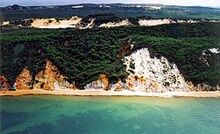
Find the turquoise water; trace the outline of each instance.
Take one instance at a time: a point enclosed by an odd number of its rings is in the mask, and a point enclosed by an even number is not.
[[[1,125],[1,134],[220,134],[220,98],[168,98],[134,97],[84,97],[62,96],[48,96],[34,96],[12,97],[0,97],[1,105]]]

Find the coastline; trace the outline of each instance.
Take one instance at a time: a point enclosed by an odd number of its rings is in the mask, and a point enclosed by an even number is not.
[[[106,91],[98,89],[77,90],[61,90],[51,91],[36,89],[38,90],[26,90],[8,91],[0,91],[0,96],[14,96],[33,95],[57,95],[76,96],[129,96],[127,97],[131,96],[150,97],[190,97],[194,97],[198,98],[203,97],[201,98],[208,97],[220,97],[220,91],[199,91],[179,92],[171,92],[157,93],[138,91],[115,91]]]

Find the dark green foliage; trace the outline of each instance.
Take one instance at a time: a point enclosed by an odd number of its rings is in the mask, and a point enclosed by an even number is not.
[[[132,51],[145,47],[148,47],[153,52],[153,56],[166,56],[170,62],[176,63],[181,72],[187,80],[190,80],[196,83],[204,82],[213,85],[220,84],[220,70],[219,55],[214,55],[209,58],[210,67],[198,60],[203,50],[215,47],[216,48],[220,48],[219,41],[220,43],[220,23],[199,23],[197,24],[177,24],[149,27],[122,27],[107,29],[102,28],[96,29],[87,29],[83,30],[69,29],[59,29],[55,30],[41,29],[2,29],[2,34],[0,35],[1,53],[1,66],[0,75],[6,76],[9,80],[11,84],[14,82],[15,78],[21,71],[25,67],[29,68],[33,74],[33,76],[41,69],[45,63],[45,59],[51,60],[58,68],[62,74],[66,76],[68,81],[72,82],[75,81],[78,87],[83,88],[84,85],[96,79],[100,73],[104,73],[108,74],[112,82],[116,82],[119,79],[126,79],[127,74],[120,56],[120,51],[123,46],[123,42],[128,38],[135,42],[136,45]]]

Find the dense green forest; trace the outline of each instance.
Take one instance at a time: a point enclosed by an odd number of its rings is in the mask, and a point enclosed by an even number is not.
[[[185,78],[185,79],[194,83],[206,83],[214,86],[220,83],[220,54],[213,55],[215,54],[210,53],[211,56],[208,58],[209,66],[203,63],[199,58],[204,50],[211,48],[220,48],[220,23],[199,23],[195,24],[174,24],[149,27],[128,27],[106,28],[86,29],[82,30],[78,29],[29,29],[1,29],[0,39],[1,49],[0,47],[1,56],[0,62],[1,64],[0,75],[3,75],[13,84],[17,75],[21,72],[21,71],[26,65],[31,71],[33,76],[41,69],[45,63],[45,59],[51,60],[66,77],[69,82],[75,81],[78,87],[81,88],[86,84],[96,79],[100,73],[105,73],[109,75],[111,81],[113,82],[117,80],[126,78],[127,74],[120,55],[121,55],[124,44],[131,42],[135,44],[134,48],[129,52],[124,54],[128,54],[138,49],[146,47],[151,48],[153,55],[158,56],[165,56],[171,62],[176,64]]]

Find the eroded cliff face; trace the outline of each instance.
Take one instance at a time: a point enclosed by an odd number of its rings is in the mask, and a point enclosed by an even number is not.
[[[100,74],[98,80],[94,81],[90,83],[85,86],[85,89],[99,89],[110,90],[110,84],[109,80],[108,75],[104,74]]]
[[[32,76],[30,70],[29,70],[25,67],[17,77],[16,80],[16,86],[15,84],[16,88],[16,89],[21,90],[30,90],[32,87],[31,82],[32,84]]]
[[[75,88],[74,84],[71,84],[66,81],[65,82],[65,78],[60,72],[55,65],[54,65],[48,60],[46,60],[46,63],[44,69],[39,72],[35,77],[35,81],[33,87],[33,89],[39,89],[48,90],[52,90],[69,89],[75,89]]]
[[[8,81],[5,77],[6,76],[0,75],[0,90],[6,90],[10,88],[10,85]]]
[[[108,76],[103,74],[100,75],[98,80],[94,81],[86,86],[85,88],[88,89],[102,89],[109,90],[107,89],[118,91],[125,90],[153,92],[157,92],[178,91],[185,91],[194,90],[194,85],[186,82],[175,64],[171,63],[164,57],[159,58],[155,57],[151,57],[150,52],[147,48],[142,48],[132,53],[128,56],[123,56],[123,60],[125,65],[126,65],[126,71],[128,74],[128,76],[125,82],[123,82],[120,80],[114,84],[109,82]],[[126,47],[127,49],[127,46],[130,51],[133,47],[133,43],[129,48],[127,44]]]
[[[75,84],[76,83],[72,83],[72,84],[66,81],[64,76],[62,75],[58,69],[51,61],[47,60],[46,61],[44,68],[42,70],[38,72],[36,76],[34,76],[34,79],[32,79],[33,77],[31,72],[26,66],[16,78],[14,85],[13,85],[16,90],[33,90],[31,89],[37,90],[41,89],[46,90],[55,90],[72,89],[76,89]],[[12,87],[4,76],[0,76],[0,89],[11,89]]]
[[[103,89],[105,90],[109,90],[110,89],[110,85],[108,76],[105,74],[101,74],[99,78],[101,81],[103,85]]]
[[[126,70],[129,74],[129,75],[126,81],[126,85],[128,89],[137,90],[157,92],[174,91],[187,91],[188,89],[188,85],[181,74],[180,73],[176,65],[172,63],[171,63],[164,57],[159,58],[155,57],[151,57],[150,53],[148,49],[149,48],[143,48],[138,50],[130,55],[125,57],[124,59],[124,63],[126,66]]]

